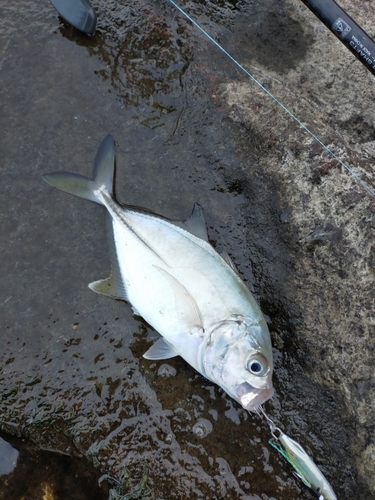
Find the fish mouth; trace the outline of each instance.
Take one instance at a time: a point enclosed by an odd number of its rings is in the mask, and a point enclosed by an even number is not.
[[[249,383],[245,382],[236,387],[236,393],[237,399],[244,409],[251,411],[256,413],[256,408],[272,397],[274,393],[274,389],[272,386],[264,389],[257,389],[252,386]]]

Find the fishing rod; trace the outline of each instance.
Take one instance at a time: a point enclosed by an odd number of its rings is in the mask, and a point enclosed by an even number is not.
[[[320,20],[357,58],[374,76],[375,74],[375,43],[363,29],[333,0],[301,0]],[[97,22],[96,14],[89,0],[50,0],[52,4],[62,18],[74,27],[83,32],[89,35],[94,35]]]
[[[334,0],[301,0],[345,46],[349,50],[353,53],[362,64],[375,76],[375,42],[369,36]]]

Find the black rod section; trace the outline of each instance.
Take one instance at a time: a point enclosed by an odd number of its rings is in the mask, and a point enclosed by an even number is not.
[[[331,0],[301,0],[325,25],[362,63],[374,76],[375,74],[375,43],[355,22],[335,1]]]

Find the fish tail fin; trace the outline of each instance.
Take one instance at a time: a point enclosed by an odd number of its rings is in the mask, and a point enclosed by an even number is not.
[[[104,187],[112,197],[113,195],[113,188],[115,168],[115,151],[114,140],[111,133],[104,138],[99,147],[96,155],[92,179],[84,176],[68,172],[53,172],[42,176],[45,181],[52,186],[79,197],[102,204],[98,195],[98,191],[101,191]]]

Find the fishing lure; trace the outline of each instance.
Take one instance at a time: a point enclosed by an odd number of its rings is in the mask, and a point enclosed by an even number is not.
[[[256,410],[259,416],[265,418],[269,425],[272,436],[268,443],[279,452],[291,465],[295,470],[294,474],[317,496],[318,500],[337,500],[335,493],[327,480],[320,470],[300,444],[291,438],[279,429],[265,412],[261,406]]]

